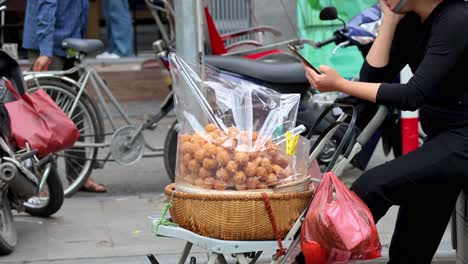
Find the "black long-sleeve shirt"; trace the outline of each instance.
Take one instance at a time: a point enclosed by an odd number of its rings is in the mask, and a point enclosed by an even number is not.
[[[468,126],[468,3],[463,0],[445,0],[435,8],[428,18],[422,24],[419,17],[413,13],[409,13],[398,25],[392,45],[388,65],[382,68],[375,68],[365,62],[361,70],[360,81],[371,82],[382,82],[377,94],[377,103],[396,107],[402,110],[413,110],[420,109],[420,118],[424,129],[430,136],[450,128],[464,126]],[[395,78],[405,65],[409,65],[414,75],[407,84],[391,84],[390,82]]]

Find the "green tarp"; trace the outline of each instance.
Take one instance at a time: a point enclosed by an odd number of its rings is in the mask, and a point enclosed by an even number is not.
[[[340,17],[348,21],[364,9],[376,3],[376,0],[297,0],[297,18],[299,35],[304,38],[308,38],[318,42],[331,37],[334,31],[342,26],[341,22],[337,21],[319,21],[319,12],[323,7],[332,5],[337,7]],[[339,50],[336,56],[333,56],[332,52],[336,45],[332,44],[320,49],[316,49],[307,45],[303,49],[302,53],[312,64],[317,65],[323,64],[331,66],[335,68],[346,78],[350,79],[357,75],[362,64],[363,58],[356,47],[344,48]]]

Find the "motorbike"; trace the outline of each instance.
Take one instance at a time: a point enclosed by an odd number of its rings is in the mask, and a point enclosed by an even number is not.
[[[18,239],[13,217],[12,210],[19,212],[26,212],[33,216],[44,217],[48,217],[54,214],[61,208],[64,198],[62,184],[56,171],[53,158],[49,155],[38,159],[36,150],[32,149],[28,146],[24,149],[17,148],[12,137],[10,129],[10,116],[4,104],[11,101],[15,100],[11,93],[6,89],[5,81],[9,80],[21,95],[25,92],[25,85],[23,79],[23,75],[17,62],[4,51],[0,49],[0,255],[5,255],[11,253],[17,244]],[[6,0],[0,1],[0,11],[5,10]]]

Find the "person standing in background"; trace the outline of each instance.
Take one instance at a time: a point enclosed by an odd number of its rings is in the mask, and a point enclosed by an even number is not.
[[[107,51],[97,56],[98,59],[117,59],[123,57],[128,57],[133,55],[133,39],[132,20],[130,14],[129,4],[128,0],[102,0],[102,12],[106,23],[108,43],[108,47]]]
[[[73,66],[73,62],[67,59],[67,53],[62,47],[62,41],[68,38],[82,38],[85,33],[87,24],[89,7],[89,0],[28,0],[26,6],[26,15],[24,24],[23,39],[23,47],[27,49],[29,60],[35,63],[31,66],[33,71],[61,70],[65,70]],[[85,183],[83,187],[84,191],[97,192],[104,192],[107,190],[105,186],[89,179]],[[72,167],[67,163],[67,177],[75,178]]]
[[[63,40],[67,38],[82,38],[86,29],[89,4],[88,0],[28,0],[26,7],[26,15],[24,24],[23,39],[23,46],[28,52],[29,59],[34,62],[32,69],[35,71],[45,71],[50,69],[59,70],[63,70],[66,62],[66,52],[61,45]]]

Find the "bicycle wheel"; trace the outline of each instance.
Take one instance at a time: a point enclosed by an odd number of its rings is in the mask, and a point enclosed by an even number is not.
[[[57,173],[62,183],[64,191],[66,197],[70,197],[79,190],[90,175],[92,171],[96,166],[96,161],[98,153],[98,148],[94,147],[73,147],[55,154],[55,158],[57,166]],[[94,104],[87,94],[83,93],[78,102],[71,118],[80,131],[80,137],[78,142],[89,144],[97,143],[101,142],[104,134],[101,119]],[[58,81],[46,79],[39,79],[39,86],[49,94],[49,95],[65,113],[69,114],[78,92],[72,87]],[[38,88],[35,80],[28,83],[28,91],[32,92]]]
[[[175,182],[175,172],[176,162],[177,150],[178,128],[178,123],[179,122],[175,121],[174,122],[169,129],[165,139],[164,148],[164,161],[165,167],[167,174],[171,181],[171,182]]]

